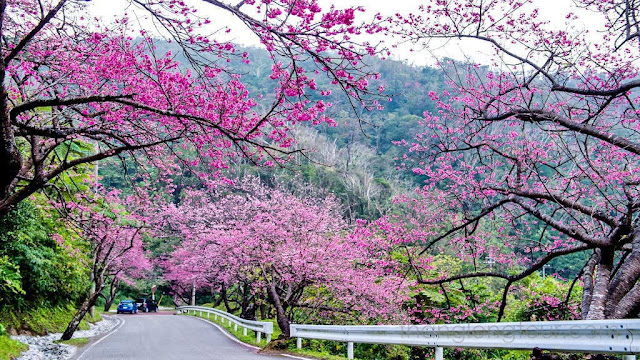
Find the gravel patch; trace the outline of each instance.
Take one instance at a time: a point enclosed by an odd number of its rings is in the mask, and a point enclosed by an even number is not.
[[[15,336],[11,336],[11,338],[29,345],[29,349],[20,356],[17,360],[43,360],[70,359],[76,353],[77,349],[75,346],[53,343],[61,338],[62,333],[55,333],[44,336],[27,336],[23,335]],[[114,316],[106,315],[102,315],[102,320],[95,324],[89,324],[90,330],[79,330],[74,333],[73,338],[82,338],[93,337],[107,332],[113,329],[120,321]]]

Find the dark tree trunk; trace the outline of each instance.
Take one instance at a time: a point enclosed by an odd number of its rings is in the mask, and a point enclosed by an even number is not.
[[[274,306],[276,313],[276,319],[284,337],[289,338],[290,336],[290,321],[286,314],[286,310],[278,294],[274,283],[271,283],[268,289],[270,297]]]
[[[68,325],[61,338],[61,340],[67,340],[71,339],[73,335],[79,326],[81,321],[89,310],[95,303],[101,292],[103,288],[102,286],[98,286],[96,291],[88,297],[78,310]]]
[[[246,305],[248,306],[243,306],[242,309],[240,317],[244,319],[251,320],[256,320],[256,312],[255,303],[251,302]]]
[[[214,298],[213,306],[211,307],[216,308],[222,303],[222,296],[218,293],[215,292],[212,287],[212,291],[211,293],[213,300]]]
[[[14,204],[8,201],[11,195],[13,187],[22,166],[22,159],[16,143],[10,118],[8,99],[8,93],[4,85],[6,73],[5,72],[4,64],[0,64],[0,170],[0,202],[0,217],[6,215]],[[6,5],[6,1],[2,0],[0,3],[0,21],[3,21],[3,17]]]
[[[220,293],[223,303],[224,301],[225,308],[227,312],[232,313],[233,311],[233,310],[230,305],[227,294],[227,290],[226,286],[223,285],[221,289],[221,293]]]
[[[240,317],[244,319],[251,320],[256,320],[256,312],[255,303],[252,298],[254,298],[251,292],[251,288],[245,285],[243,291],[241,303],[241,313]]]
[[[109,311],[115,299],[116,294],[120,284],[120,280],[118,279],[114,279],[111,284],[109,292],[109,296],[106,299],[104,310],[105,312]]]
[[[269,317],[267,311],[267,307],[265,303],[263,302],[262,302],[259,307],[260,307],[261,320],[268,319]]]

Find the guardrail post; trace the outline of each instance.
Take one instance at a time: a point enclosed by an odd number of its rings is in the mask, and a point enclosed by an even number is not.
[[[247,336],[247,328],[243,328],[243,335],[246,336]]]
[[[217,320],[218,318],[217,314],[214,314],[214,320]]]
[[[234,331],[237,331],[238,327],[238,325],[236,324],[234,324]]]
[[[636,360],[636,355],[624,355],[623,358],[623,360]]]
[[[354,359],[354,343],[352,342],[348,342],[347,345],[347,359],[351,360]]]
[[[202,316],[202,311],[200,311],[200,316]]]
[[[260,343],[261,341],[261,337],[262,333],[258,331],[259,332],[256,332],[257,343]]]
[[[443,352],[443,348],[441,347],[436,347],[435,350],[435,360],[444,360]]]
[[[297,349],[302,349],[302,338],[297,338],[296,341],[296,345]]]
[[[271,340],[271,334],[266,334],[266,343],[268,344]]]
[[[207,318],[210,318],[210,313],[209,312],[205,313],[207,314]]]

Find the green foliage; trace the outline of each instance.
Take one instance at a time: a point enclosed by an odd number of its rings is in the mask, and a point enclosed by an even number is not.
[[[0,335],[0,360],[9,360],[17,358],[21,352],[28,350],[28,345],[22,343],[12,339],[7,335]]]
[[[519,289],[513,294],[506,312],[506,320],[511,321],[515,321],[570,320],[579,318],[580,310],[579,305],[581,301],[582,288],[579,284],[575,284],[567,301],[567,296],[571,283],[562,281],[550,276],[542,278],[540,274],[536,273],[523,280]]]
[[[36,307],[19,311],[6,309],[0,313],[0,323],[4,324],[6,327],[18,332],[27,332],[37,334],[42,334],[54,332],[63,332],[72,318],[76,311],[74,304],[69,303],[52,307]],[[96,313],[96,317],[92,318],[86,315],[81,323],[80,329],[85,330],[89,329],[88,322],[95,322],[101,319],[100,315]]]
[[[16,295],[22,295],[25,293],[21,285],[22,284],[21,280],[22,278],[18,266],[10,262],[9,257],[5,255],[5,256],[0,257],[0,304],[3,300],[5,294]]]
[[[23,201],[11,212],[0,220],[0,279],[3,283],[0,287],[0,308],[9,307],[20,309],[34,306],[55,305],[78,299],[87,286],[87,278],[83,253],[71,249],[82,249],[83,243],[73,231],[64,227],[57,214],[50,209],[49,212],[29,201]]]

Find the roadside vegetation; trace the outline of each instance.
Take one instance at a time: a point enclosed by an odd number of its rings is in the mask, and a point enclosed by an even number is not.
[[[18,357],[22,351],[28,350],[28,345],[22,343],[14,340],[10,338],[5,329],[3,325],[0,322],[0,360],[10,360]]]
[[[61,305],[50,308],[40,307],[18,311],[5,311],[0,314],[0,322],[12,333],[22,333],[40,335],[51,333],[60,333],[64,331],[76,310],[73,304],[69,303],[66,305]],[[92,317],[88,316],[81,322],[80,330],[89,330],[89,323],[97,322],[101,320],[101,315],[97,313]]]
[[[88,343],[89,342],[89,338],[71,338],[73,339],[65,340],[61,340],[53,341],[56,343],[70,345],[78,347],[82,347]]]

